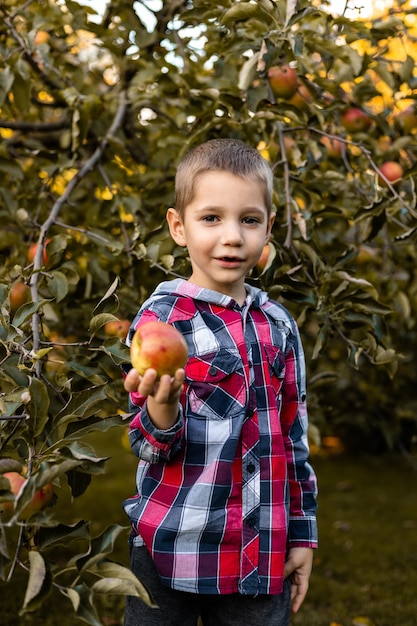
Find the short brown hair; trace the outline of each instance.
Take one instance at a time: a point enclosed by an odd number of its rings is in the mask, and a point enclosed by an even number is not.
[[[193,199],[197,178],[203,173],[211,171],[226,171],[240,177],[254,180],[263,184],[265,203],[269,216],[272,210],[273,173],[268,163],[256,149],[237,139],[223,138],[210,140],[194,148],[188,152],[179,164],[175,179],[175,208],[182,218],[185,208]]]

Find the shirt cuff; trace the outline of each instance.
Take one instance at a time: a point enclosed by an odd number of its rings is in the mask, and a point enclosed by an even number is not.
[[[315,548],[318,544],[318,538],[317,521],[315,516],[311,517],[308,516],[300,518],[290,518],[288,534],[288,545],[291,547],[299,546],[300,547],[308,547]]]
[[[179,434],[184,427],[184,423],[182,407],[183,406],[179,405],[178,418],[174,425],[168,429],[161,430],[156,427],[152,421],[147,410],[147,407],[145,403],[140,415],[140,426],[143,433],[151,444],[158,448],[164,449],[177,439]]]

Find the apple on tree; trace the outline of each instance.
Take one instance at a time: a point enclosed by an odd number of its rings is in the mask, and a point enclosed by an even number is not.
[[[38,242],[33,242],[35,243],[31,244],[29,248],[27,253],[27,257],[29,262],[33,262],[38,248]],[[51,240],[47,238],[44,245],[43,250],[42,257],[42,261],[44,265],[48,265],[49,259],[47,252],[47,246]]]
[[[320,139],[320,143],[326,148],[328,156],[332,158],[337,159],[341,158],[342,154],[342,142],[334,137],[330,137],[324,134]]]
[[[378,175],[379,182],[382,186],[386,186],[386,179],[392,184],[396,184],[402,179],[404,172],[403,168],[399,162],[393,161],[385,161],[379,168],[379,177]]]
[[[19,514],[19,519],[23,521],[27,520],[37,513],[42,512],[52,501],[54,496],[54,492],[52,483],[47,483],[35,493],[32,499]],[[21,492],[28,479],[23,475],[18,472],[13,471],[4,473],[3,476],[8,479],[10,486],[10,491],[16,496]],[[14,500],[0,502],[0,512],[2,517],[6,519],[13,515],[14,507]]]
[[[26,303],[29,293],[29,288],[27,284],[22,281],[17,281],[12,287],[9,294],[10,302],[10,308],[12,313],[16,312],[19,307]]]
[[[133,337],[130,349],[131,363],[140,375],[144,374],[146,370],[151,368],[156,370],[158,378],[165,374],[173,376],[177,370],[184,367],[188,357],[188,349],[187,344],[182,334],[173,325],[159,321],[151,321],[145,323],[137,329]]]
[[[108,322],[104,325],[104,332],[106,336],[111,337],[118,337],[122,339],[125,339],[128,333],[130,326],[130,321],[126,319],[121,319],[117,320],[113,320]]]
[[[267,74],[272,92],[275,98],[289,99],[293,97],[299,87],[297,71],[288,65],[282,65],[280,66],[273,66],[269,68]]]
[[[372,124],[372,119],[365,111],[358,107],[349,107],[341,116],[341,122],[344,128],[350,133],[363,132],[369,129]]]

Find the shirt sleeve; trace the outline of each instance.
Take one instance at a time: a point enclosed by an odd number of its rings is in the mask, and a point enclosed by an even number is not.
[[[289,547],[317,547],[318,542],[316,517],[317,499],[317,482],[315,473],[308,460],[309,456],[309,449],[307,433],[308,427],[308,418],[306,400],[306,383],[304,354],[298,330],[294,322],[293,332],[289,337],[289,343],[287,347],[285,375],[282,391],[282,402],[281,417],[287,463],[289,483],[290,507],[288,541]]]

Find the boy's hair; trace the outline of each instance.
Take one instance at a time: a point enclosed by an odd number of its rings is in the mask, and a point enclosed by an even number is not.
[[[273,172],[267,162],[256,149],[237,139],[224,138],[210,140],[194,148],[188,152],[179,164],[175,179],[175,208],[182,218],[186,207],[193,200],[197,179],[201,174],[211,171],[226,171],[238,176],[260,182],[264,188],[264,197],[268,215],[272,213]]]

